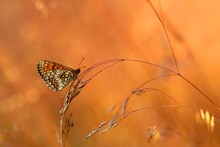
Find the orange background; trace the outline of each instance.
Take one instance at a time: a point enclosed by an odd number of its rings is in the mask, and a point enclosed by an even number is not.
[[[175,65],[169,45],[162,26],[153,10],[145,0],[113,0],[109,1],[99,0],[92,1],[70,0],[61,1],[57,0],[6,0],[0,2],[0,84],[0,146],[59,146],[56,134],[59,129],[59,110],[62,104],[62,99],[67,89],[60,92],[54,92],[48,89],[38,74],[36,68],[37,61],[44,59],[58,62],[75,69],[84,57],[83,66],[89,67],[95,63],[114,58],[128,58],[142,60],[161,65],[176,71]],[[73,113],[74,128],[70,131],[67,141],[67,146],[94,147],[118,147],[125,146],[129,147],[158,146],[211,146],[219,146],[219,119],[216,118],[214,131],[210,134],[205,125],[199,124],[196,120],[196,115],[200,108],[207,110],[214,115],[219,115],[220,112],[195,89],[179,77],[165,78],[152,83],[150,87],[155,87],[167,93],[180,103],[190,108],[169,109],[159,108],[147,109],[133,114],[120,123],[116,128],[102,135],[96,135],[86,140],[82,139],[102,122],[112,117],[114,113],[108,113],[109,108],[114,104],[126,98],[128,94],[143,82],[153,77],[163,74],[163,70],[143,64],[131,62],[125,62],[114,66],[94,78],[71,104],[69,111]],[[183,0],[179,1],[170,0],[168,1],[152,1],[159,14],[163,16],[177,60],[180,72],[196,85],[213,100],[220,107],[219,92],[220,80],[219,76],[220,48],[219,36],[220,32],[220,1]],[[156,106],[173,104],[171,100],[157,93],[153,92],[134,97],[128,105],[128,110],[132,110],[147,106]],[[146,134],[148,127],[157,125],[162,136],[157,140],[152,140],[151,145],[147,141]]]

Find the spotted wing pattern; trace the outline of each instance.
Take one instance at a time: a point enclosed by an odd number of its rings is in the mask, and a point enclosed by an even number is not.
[[[80,69],[75,70],[69,67],[67,67],[61,64],[50,61],[42,60],[43,61],[39,61],[37,65],[37,69],[39,73],[45,82],[45,83],[51,90],[55,91],[59,91],[63,89],[65,87],[72,81],[76,79],[78,74],[80,73]]]

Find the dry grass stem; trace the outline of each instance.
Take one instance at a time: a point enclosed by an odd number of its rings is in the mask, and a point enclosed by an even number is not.
[[[95,77],[104,71],[117,64],[124,62],[133,62],[140,63],[151,66],[156,69],[165,71],[165,74],[156,77],[151,79],[149,79],[143,82],[136,88],[132,91],[130,93],[123,101],[113,105],[109,110],[111,111],[116,110],[116,112],[113,117],[109,120],[101,123],[98,127],[93,130],[87,135],[86,135],[84,139],[88,139],[89,138],[98,132],[101,134],[106,132],[115,127],[123,120],[127,117],[136,112],[144,110],[151,108],[175,108],[175,109],[183,107],[178,101],[165,92],[159,89],[154,87],[150,87],[148,84],[154,81],[159,81],[159,79],[166,78],[173,76],[176,76],[184,80],[202,95],[207,100],[220,111],[220,107],[208,96],[187,78],[181,74],[173,47],[172,46],[167,30],[165,26],[162,13],[160,16],[150,0],[146,0],[153,10],[161,24],[165,33],[172,55],[172,58],[175,64],[175,70],[167,68],[167,67],[152,63],[147,61],[132,59],[112,59],[103,61],[95,64],[84,70],[78,77],[75,81],[73,81],[63,100],[63,105],[60,111],[60,138],[57,140],[60,142],[60,146],[64,146],[64,138],[66,138],[70,130],[73,126],[73,122],[71,122],[71,115],[66,115],[68,109],[72,101],[75,97],[79,95],[83,88]],[[135,95],[140,96],[148,92],[156,92],[171,100],[176,104],[174,105],[148,106],[142,108],[127,112],[127,107],[131,98]],[[205,114],[200,114],[205,117],[206,123],[211,131],[212,132],[214,128],[214,116],[210,116],[208,112]],[[158,132],[156,127],[149,127],[147,134],[147,139],[149,143],[152,140]],[[91,75],[88,74],[95,70],[95,73]],[[98,67],[102,67],[99,70]]]
[[[141,108],[130,111],[123,115],[124,114],[118,115],[117,113],[109,120],[104,123],[101,123],[97,128],[93,130],[83,138],[86,139],[87,139],[91,137],[97,133],[100,132],[99,135],[104,133],[114,128],[119,125],[120,122],[132,114],[134,114],[136,112],[142,111],[148,109],[169,108],[176,109],[180,108],[180,106],[168,105],[163,105],[161,106],[148,106]],[[105,127],[107,128],[104,128]]]

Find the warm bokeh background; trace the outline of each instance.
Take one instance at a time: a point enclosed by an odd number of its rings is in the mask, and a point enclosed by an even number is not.
[[[112,58],[129,58],[149,61],[176,70],[168,43],[163,29],[154,12],[147,2],[143,0],[97,0],[93,1],[83,0],[0,0],[0,111],[0,146],[6,147],[17,146],[26,147],[58,146],[56,133],[59,125],[59,111],[66,89],[60,92],[53,92],[45,86],[36,69],[36,63],[42,59],[52,60],[76,68],[84,56],[83,66],[88,67],[95,63]],[[220,113],[201,94],[180,78],[176,77],[163,79],[153,83],[152,86],[164,91],[184,105],[190,106],[190,108],[170,109],[150,109],[139,112],[125,119],[119,126],[103,135],[94,136],[87,140],[83,140],[84,136],[97,126],[101,122],[110,118],[112,114],[107,113],[110,106],[123,99],[142,82],[148,79],[164,73],[163,70],[137,63],[121,63],[102,73],[84,88],[82,92],[73,102],[70,110],[73,114],[74,127],[67,138],[67,146],[88,147],[118,147],[125,146],[129,147],[158,146],[205,146],[220,146],[219,133],[219,120],[216,118],[214,131],[210,133],[205,126],[198,123],[195,117],[200,108],[207,110],[212,114],[220,115]],[[211,1],[199,0],[180,0],[158,1],[152,1],[158,12],[162,15],[176,54],[181,73],[195,84],[215,102],[220,106],[219,95],[220,80],[219,76],[220,50],[220,35],[220,0]],[[157,93],[149,93],[132,100],[127,109],[131,110],[146,106],[172,104],[170,100]],[[151,144],[147,143],[146,134],[148,127],[157,125],[162,136],[157,140],[152,140]]]

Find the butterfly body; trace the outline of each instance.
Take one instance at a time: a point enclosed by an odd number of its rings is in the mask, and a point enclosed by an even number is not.
[[[37,69],[39,73],[45,82],[45,83],[51,90],[55,91],[59,91],[63,89],[65,87],[72,81],[76,80],[79,73],[80,73],[80,69],[77,69],[75,70],[71,68],[55,62],[43,60],[40,60],[37,65]]]

